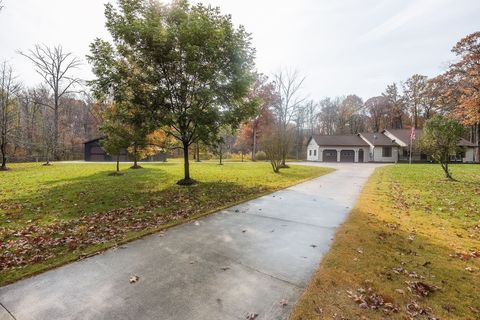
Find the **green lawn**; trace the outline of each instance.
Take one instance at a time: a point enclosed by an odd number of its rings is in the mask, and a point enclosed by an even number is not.
[[[452,165],[452,172],[457,181],[446,181],[439,165],[411,165],[403,164],[378,168],[367,184],[350,216],[337,232],[331,251],[326,255],[313,279],[297,305],[291,318],[296,320],[317,319],[480,319],[480,165]]]
[[[318,167],[294,166],[277,174],[273,173],[269,164],[264,162],[252,163],[227,163],[222,166],[212,162],[191,163],[191,176],[201,183],[191,187],[180,187],[174,183],[182,177],[183,164],[177,160],[167,163],[143,164],[144,169],[136,170],[127,169],[132,164],[123,164],[121,168],[124,176],[107,176],[114,168],[114,164],[68,164],[58,163],[48,167],[35,163],[10,165],[11,170],[0,174],[0,286],[18,279],[99,251],[138,237],[218,210],[326,173],[332,170]]]

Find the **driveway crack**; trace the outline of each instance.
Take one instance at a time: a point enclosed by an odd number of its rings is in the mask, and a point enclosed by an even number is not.
[[[15,316],[6,308],[4,304],[0,302],[0,306],[10,315],[13,320],[16,320]]]

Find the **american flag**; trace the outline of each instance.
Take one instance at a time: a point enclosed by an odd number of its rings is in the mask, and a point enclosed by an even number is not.
[[[416,131],[414,125],[411,129],[411,136],[410,134],[411,141],[416,140]]]

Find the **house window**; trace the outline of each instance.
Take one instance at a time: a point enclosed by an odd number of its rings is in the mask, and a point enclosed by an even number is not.
[[[383,147],[382,150],[382,157],[392,157],[392,147]]]
[[[314,150],[314,156],[317,156],[317,150]]]
[[[312,150],[309,150],[309,156],[313,155],[312,154]]]

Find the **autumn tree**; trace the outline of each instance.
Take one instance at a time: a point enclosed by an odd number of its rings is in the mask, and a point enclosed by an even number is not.
[[[250,139],[251,143],[252,161],[256,161],[255,157],[258,150],[258,142],[261,137],[262,131],[266,130],[273,121],[272,109],[278,101],[278,96],[275,91],[275,87],[273,83],[268,81],[268,77],[262,74],[258,74],[253,88],[250,93],[251,99],[257,99],[258,102],[254,117],[242,125],[241,134],[244,135],[244,139]]]
[[[354,134],[365,130],[365,117],[363,113],[364,104],[361,98],[354,94],[351,94],[342,99],[338,109],[338,120],[336,134]]]
[[[444,80],[451,84],[450,89],[445,95],[456,100],[455,107],[453,113],[456,118],[464,125],[472,127],[474,140],[477,146],[476,161],[480,160],[480,32],[475,32],[463,38],[453,47],[452,51],[459,60],[451,64],[447,72],[442,76]]]
[[[464,128],[456,121],[440,115],[436,115],[426,122],[424,127],[423,134],[420,144],[420,149],[425,153],[429,155],[440,164],[445,174],[446,178],[453,179],[449,169],[450,156],[458,153],[458,143],[463,134]]]
[[[425,93],[427,86],[427,76],[416,74],[411,77],[405,82],[403,87],[404,97],[405,102],[410,111],[412,118],[412,125],[416,128],[418,128],[420,124],[421,111],[424,105]]]
[[[382,95],[385,98],[388,105],[387,113],[388,119],[388,125],[387,123],[388,128],[397,129],[402,129],[404,124],[403,122],[405,113],[405,102],[402,96],[399,91],[396,83],[391,83],[393,84],[388,85]]]
[[[365,106],[370,118],[370,125],[373,132],[380,132],[385,126],[387,114],[388,105],[387,100],[384,96],[376,96],[378,97],[373,97],[369,99],[365,102]]]
[[[54,134],[54,157],[58,161],[59,139],[59,126],[60,110],[62,106],[61,99],[71,91],[75,85],[80,83],[80,79],[71,75],[71,71],[80,66],[81,62],[70,53],[64,52],[62,46],[49,47],[45,45],[35,45],[34,49],[24,52],[18,52],[23,56],[30,60],[34,64],[35,70],[42,78],[45,84],[51,91],[52,97],[52,101],[41,103],[53,111]]]
[[[18,96],[21,86],[17,81],[12,68],[7,62],[3,62],[0,66],[0,145],[1,161],[0,170],[4,171],[7,170],[7,155],[13,138],[12,133],[15,128],[18,104]]]
[[[142,70],[140,88],[145,94],[136,97],[136,107],[148,116],[157,128],[161,128],[180,142],[183,150],[184,164],[184,178],[177,183],[187,186],[196,182],[190,177],[189,162],[189,146],[200,141],[206,144],[212,143],[217,137],[221,126],[227,124],[235,127],[253,114],[255,104],[248,100],[247,94],[253,83],[254,51],[250,45],[250,37],[243,27],[235,28],[230,16],[221,14],[219,9],[200,4],[191,6],[187,1],[179,0],[166,5],[153,1],[119,0],[118,9],[110,4],[106,5],[107,27],[113,38],[113,44],[98,39],[92,46],[90,60],[94,63],[102,58],[107,62],[95,70],[99,82],[107,93],[108,87],[103,85],[120,81],[113,66],[119,61],[125,60]]]

